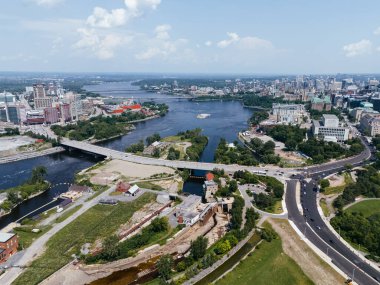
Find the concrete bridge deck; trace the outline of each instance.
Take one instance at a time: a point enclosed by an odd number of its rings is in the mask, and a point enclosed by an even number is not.
[[[73,148],[111,158],[142,164],[172,167],[175,168],[202,170],[206,170],[210,171],[216,168],[223,169],[227,172],[234,172],[240,170],[247,170],[254,173],[263,174],[265,173],[270,176],[289,176],[298,172],[296,169],[285,169],[273,166],[261,167],[219,164],[217,163],[199,162],[189,161],[169,160],[152,158],[140,156],[95,145],[86,142],[67,140],[69,139],[62,139],[61,144],[64,146]]]

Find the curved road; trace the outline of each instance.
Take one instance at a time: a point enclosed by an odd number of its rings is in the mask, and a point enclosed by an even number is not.
[[[317,181],[321,178],[344,169],[347,163],[351,164],[355,166],[361,165],[372,155],[369,148],[365,143],[366,149],[361,154],[355,157],[345,160],[323,165],[308,168],[305,172],[305,176],[301,175],[296,177],[288,182],[288,187],[286,197],[286,201],[289,219],[293,221],[301,232],[316,246],[323,252],[330,257],[332,262],[336,265],[352,279],[359,284],[368,285],[372,285],[380,284],[380,272],[365,262],[353,252],[326,226],[319,213],[317,203],[318,190],[317,187]],[[299,180],[301,184],[301,202],[304,216],[299,212],[296,201],[295,193],[296,184]],[[303,180],[307,175],[311,180]]]

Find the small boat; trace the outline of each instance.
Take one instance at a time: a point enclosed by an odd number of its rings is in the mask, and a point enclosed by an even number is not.
[[[203,119],[207,118],[211,116],[210,114],[198,114],[197,117],[199,119]]]

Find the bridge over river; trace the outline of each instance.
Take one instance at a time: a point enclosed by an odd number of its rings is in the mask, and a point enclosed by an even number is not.
[[[216,168],[223,169],[227,172],[234,172],[240,170],[247,170],[254,173],[273,176],[290,176],[299,172],[295,169],[285,169],[273,166],[259,167],[236,165],[237,164],[230,165],[214,163],[189,161],[169,160],[145,157],[123,152],[92,144],[85,142],[62,139],[61,145],[72,148],[114,159],[118,159],[135,163],[151,165],[164,166],[183,169],[206,170],[210,171]]]

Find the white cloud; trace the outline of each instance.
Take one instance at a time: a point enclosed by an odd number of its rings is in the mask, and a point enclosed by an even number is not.
[[[119,36],[117,35],[111,34],[106,36],[100,41],[97,52],[96,53],[98,57],[99,58],[105,60],[105,59],[109,59],[114,57],[114,49],[118,47],[122,44],[123,39]]]
[[[144,10],[149,9],[154,10],[158,7],[161,2],[161,0],[124,0],[124,2],[126,6],[129,13],[135,17],[137,17],[143,14],[144,12]]]
[[[125,25],[130,19],[139,17],[143,15],[147,10],[155,10],[161,2],[161,0],[124,0],[125,8],[120,8],[109,11],[101,7],[95,7],[92,14],[87,18],[87,24],[93,27],[106,28],[110,28]],[[38,0],[41,1],[48,1],[46,0]],[[60,1],[56,0],[54,1]]]
[[[206,41],[205,44],[205,46],[209,46],[207,47],[212,46],[212,42],[210,41]]]
[[[240,37],[237,33],[227,33],[228,37],[229,38],[218,42],[217,45],[220,48],[226,48],[230,46],[233,46],[237,48],[245,50],[262,49],[274,49],[273,45],[270,41],[256,37],[248,36],[244,37]],[[207,41],[206,44],[207,46]]]
[[[171,25],[160,25],[155,28],[154,33],[155,33],[155,37],[151,39],[145,39],[140,43],[146,46],[145,50],[135,54],[135,58],[139,60],[143,60],[145,61],[154,58],[159,57],[162,59],[166,59],[176,54],[180,53],[184,53],[185,47],[188,42],[188,39],[183,39],[171,40],[169,32],[171,29]],[[188,53],[188,49],[186,52]]]
[[[89,50],[93,52],[98,59],[104,60],[109,59],[114,57],[115,53],[115,49],[119,47],[123,44],[131,40],[131,38],[126,38],[119,35],[114,34],[110,34],[102,36],[97,33],[95,29],[90,29],[82,28],[77,31],[81,35],[81,39],[73,45],[73,49],[84,50]]]
[[[373,33],[376,35],[380,35],[380,27],[379,27],[375,29]]]
[[[248,37],[241,38],[239,42],[239,47],[243,49],[250,49],[265,48],[270,49],[274,48],[273,44],[270,41],[266,40],[256,37],[252,37],[248,36]]]
[[[56,5],[64,1],[62,0],[34,0],[35,3],[40,6],[51,7]]]
[[[225,40],[223,40],[217,43],[217,46],[221,48],[225,48],[232,44],[233,43],[239,41],[240,38],[238,34],[229,32],[227,34],[229,38]]]
[[[166,40],[170,39],[169,31],[171,30],[171,26],[166,24],[164,25],[160,25],[155,28],[156,38],[162,40]]]
[[[95,7],[93,11],[93,14],[88,17],[87,20],[87,24],[91,26],[91,27],[110,28],[120,26],[125,24],[127,20],[126,10],[121,8],[112,10],[109,13],[106,9],[99,7]]]
[[[344,50],[346,56],[349,57],[354,57],[360,55],[368,54],[371,53],[372,49],[372,42],[368,40],[364,39],[360,41],[355,43],[348,44],[344,46],[343,47],[343,52]]]

